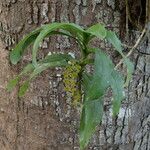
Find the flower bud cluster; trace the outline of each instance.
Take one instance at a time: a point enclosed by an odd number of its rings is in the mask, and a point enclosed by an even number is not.
[[[78,84],[79,85],[78,81],[79,77],[79,74],[81,70],[81,66],[75,61],[71,61],[67,64],[69,64],[65,69],[63,73],[63,75],[64,79],[63,77],[64,87],[65,85],[64,90],[66,91],[67,95],[68,96],[72,98],[74,104],[77,104],[81,99],[81,93],[79,89],[79,88]]]

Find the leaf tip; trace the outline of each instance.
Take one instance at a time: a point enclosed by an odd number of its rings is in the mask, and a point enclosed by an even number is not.
[[[16,77],[16,78],[9,81],[6,87],[6,90],[9,92],[11,92],[15,86],[16,86],[19,81],[19,77]]]
[[[14,50],[13,49],[10,53],[9,59],[10,57],[10,62],[14,65],[15,65],[19,62],[20,58],[20,54]]]
[[[20,97],[20,98],[24,96],[27,91],[29,87],[29,81],[27,81],[23,83],[19,90],[18,96]]]

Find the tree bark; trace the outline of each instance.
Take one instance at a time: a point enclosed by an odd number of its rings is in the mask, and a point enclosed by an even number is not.
[[[8,81],[16,74],[21,71],[22,68],[26,62],[31,61],[31,54],[30,49],[17,66],[10,65],[8,55],[10,50],[23,36],[42,24],[54,22],[74,22],[84,27],[86,27],[98,22],[103,23],[110,29],[116,32],[119,36],[122,31],[120,23],[125,18],[122,18],[121,11],[124,7],[124,1],[111,0],[0,0],[0,71],[1,69],[0,78],[0,146],[2,150],[78,150],[79,148],[78,138],[79,116],[78,112],[71,107],[71,102],[64,97],[64,93],[62,89],[62,80],[60,76],[61,69],[51,70],[46,71],[33,82],[32,81],[30,89],[23,99],[18,98],[17,95],[18,87],[12,93],[8,93],[5,89]],[[118,118],[112,119],[110,100],[106,98],[105,105],[105,110],[102,125],[97,128],[97,131],[91,140],[88,149],[99,150],[149,150],[150,148],[150,92],[150,56],[139,53],[136,50],[132,56],[132,60],[134,60],[135,70],[132,80],[126,92],[126,99],[124,100]],[[42,58],[48,51],[57,52],[73,52],[78,56],[77,45],[74,41],[65,37],[60,37],[56,36],[52,38],[46,38],[41,45],[42,52],[41,50],[39,57]],[[102,43],[98,41],[94,41],[94,44],[104,49],[117,61],[118,58],[114,58],[115,53],[112,53],[112,47],[107,43]],[[148,38],[145,43],[144,41],[138,48],[139,51],[150,53],[150,42]],[[139,32],[134,31],[131,35],[127,45],[133,45],[139,35]]]

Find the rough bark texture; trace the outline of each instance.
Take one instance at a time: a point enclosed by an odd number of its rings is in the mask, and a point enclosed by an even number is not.
[[[35,82],[31,83],[31,88],[24,98],[20,99],[16,96],[17,89],[10,94],[5,91],[8,80],[18,73],[26,62],[31,60],[30,51],[29,51],[18,66],[10,66],[8,59],[8,54],[11,47],[22,37],[34,28],[43,24],[57,21],[58,22],[74,22],[83,26],[87,26],[99,22],[103,22],[111,29],[118,33],[122,33],[122,28],[120,25],[122,19],[121,11],[124,6],[123,0],[122,1],[114,0],[0,0],[0,71],[0,146],[2,150],[79,150],[78,139],[79,116],[77,111],[71,108],[70,101],[65,99],[60,76],[61,70],[59,69],[47,71],[37,78]],[[88,149],[99,150],[150,150],[150,100],[150,56],[141,54],[136,51],[132,57],[135,64],[135,70],[133,78],[126,93],[127,97],[123,103],[119,115],[116,119],[112,120],[111,114],[110,101],[106,102],[105,108],[105,112],[102,125],[97,130],[91,141]],[[63,51],[74,51],[76,55],[78,54],[75,42],[65,37],[59,37],[55,36],[54,38],[46,38],[41,47],[42,51],[39,57],[43,57],[50,49],[52,52]],[[145,52],[150,53],[150,41],[146,40],[138,49]],[[128,45],[132,45],[140,33],[134,31],[134,32],[130,38]],[[110,54],[111,46],[106,43],[95,42],[95,44],[107,49]],[[55,46],[54,42],[58,43]]]

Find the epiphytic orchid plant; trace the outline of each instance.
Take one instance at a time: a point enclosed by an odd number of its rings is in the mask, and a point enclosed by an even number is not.
[[[103,100],[106,89],[111,88],[113,95],[112,104],[113,116],[116,116],[119,112],[121,102],[124,98],[124,85],[128,85],[127,84],[131,78],[133,65],[129,60],[123,53],[121,43],[114,32],[107,30],[104,25],[98,24],[92,26],[86,29],[84,29],[77,25],[72,23],[50,23],[52,24],[45,25],[35,30],[22,39],[10,53],[10,60],[12,64],[16,65],[20,61],[26,50],[29,45],[33,43],[32,54],[32,63],[27,64],[19,75],[14,79],[9,82],[7,89],[10,91],[17,85],[23,76],[27,76],[27,78],[20,87],[19,92],[19,97],[23,96],[29,87],[30,82],[46,69],[58,67],[63,67],[64,69],[63,75],[64,89],[66,91],[66,95],[72,98],[73,103],[82,109],[81,113],[80,128],[80,138],[79,136],[80,144],[80,149],[84,150],[88,144],[89,140],[94,132],[96,128],[101,122],[103,114],[103,106],[104,100]],[[60,53],[48,55],[44,58],[39,60],[37,58],[38,51],[40,43],[44,40],[44,38],[56,35],[62,35],[67,36],[74,39],[78,44],[80,48],[81,55],[78,59],[73,57],[67,53]],[[98,38],[102,40],[106,40],[112,44],[117,52],[122,56],[123,62],[127,69],[127,75],[125,83],[124,78],[122,74],[118,72],[115,68],[115,66],[109,57],[102,50],[98,48],[93,47],[88,43],[94,38]],[[86,69],[88,64],[93,65],[94,71],[89,74]]]

